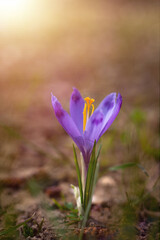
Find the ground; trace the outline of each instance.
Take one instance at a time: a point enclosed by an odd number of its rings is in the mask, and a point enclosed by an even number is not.
[[[160,216],[159,181],[159,96],[158,73],[158,3],[151,3],[147,1],[125,1],[101,2],[67,1],[61,1],[49,2],[40,12],[37,18],[30,17],[29,25],[8,26],[4,27],[0,24],[1,41],[0,46],[0,97],[1,101],[0,108],[0,232],[1,239],[77,239],[81,233],[80,223],[74,222],[75,202],[70,184],[78,185],[72,149],[73,142],[55,118],[50,99],[51,92],[58,97],[64,108],[69,112],[69,103],[72,87],[76,87],[80,90],[83,97],[89,96],[95,98],[95,108],[103,98],[111,92],[120,92],[123,98],[122,108],[117,118],[110,128],[100,140],[102,147],[100,158],[99,178],[94,194],[90,217],[83,233],[83,239],[114,239],[158,240],[160,236],[158,225]],[[120,168],[112,168],[122,164],[127,164]]]

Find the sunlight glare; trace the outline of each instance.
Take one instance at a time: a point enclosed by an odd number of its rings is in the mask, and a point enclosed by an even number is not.
[[[30,0],[0,0],[0,18],[1,24],[7,25],[11,25],[17,23],[21,23],[18,21],[24,21],[27,16],[29,12],[29,9],[31,9],[31,5],[32,1]]]
[[[49,0],[0,0],[0,35],[11,34],[20,34],[22,37],[23,33],[34,33],[46,31],[47,28],[51,26],[55,29],[55,28],[61,21],[62,20],[63,21],[62,9],[62,5],[59,0],[53,0],[55,1]]]
[[[25,9],[27,5],[28,0],[0,0],[0,8],[1,14],[8,16],[11,15],[16,15],[20,13],[25,10]]]

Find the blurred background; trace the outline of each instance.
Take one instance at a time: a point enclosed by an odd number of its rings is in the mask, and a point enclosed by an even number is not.
[[[102,139],[103,145],[102,149],[100,175],[106,174],[109,166],[129,162],[139,162],[147,169],[150,177],[145,188],[151,188],[158,177],[159,139],[158,127],[159,121],[159,96],[158,73],[159,56],[158,27],[158,1],[132,1],[122,0],[106,1],[44,0],[0,0],[0,178],[3,183],[2,188],[19,184],[18,179],[33,176],[40,169],[56,180],[66,179],[70,183],[70,178],[77,179],[74,167],[72,148],[72,142],[60,125],[55,117],[51,104],[50,95],[51,91],[59,99],[65,109],[69,111],[69,102],[73,87],[78,88],[83,97],[89,96],[95,99],[95,107],[109,92],[120,92],[123,98],[123,103],[121,111],[115,121]],[[119,184],[122,182],[119,177]]]

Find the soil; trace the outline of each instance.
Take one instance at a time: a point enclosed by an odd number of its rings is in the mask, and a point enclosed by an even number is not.
[[[37,5],[33,16],[28,13],[26,21],[10,22],[4,25],[0,15],[0,140],[0,239],[5,240],[42,239],[46,240],[57,239],[78,239],[81,235],[83,229],[83,239],[116,240],[160,240],[159,226],[160,212],[159,171],[160,167],[159,138],[159,76],[158,72],[159,62],[159,51],[157,26],[159,13],[157,3],[153,1],[90,1],[60,0],[49,1],[45,0],[41,10]],[[72,150],[73,141],[66,133],[54,115],[50,99],[51,91],[58,98],[65,110],[69,112],[69,104],[72,87],[78,88],[83,97],[89,96],[95,98],[95,109],[105,96],[112,92],[120,92],[123,98],[122,109],[112,125],[98,142],[102,144],[100,159],[99,179],[96,186],[93,198],[90,216],[84,229],[80,228],[80,222],[74,222],[70,215],[74,213],[76,207],[70,184],[78,185]],[[134,162],[135,166],[111,170],[113,166]],[[6,16],[6,20],[11,18]],[[79,157],[79,148],[77,152]]]

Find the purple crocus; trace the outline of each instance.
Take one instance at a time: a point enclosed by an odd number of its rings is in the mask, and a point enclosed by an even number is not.
[[[94,104],[93,106],[94,99],[87,98],[83,99],[79,91],[74,87],[71,97],[70,102],[70,115],[63,109],[60,103],[55,96],[51,96],[52,103],[55,114],[59,122],[65,130],[70,136],[76,144],[82,153],[84,161],[85,167],[85,172],[87,173],[90,158],[95,140],[98,142],[99,138],[103,135],[110,126],[118,114],[120,110],[122,103],[122,97],[119,92],[117,97],[117,93],[112,93],[105,97],[94,112]]]

